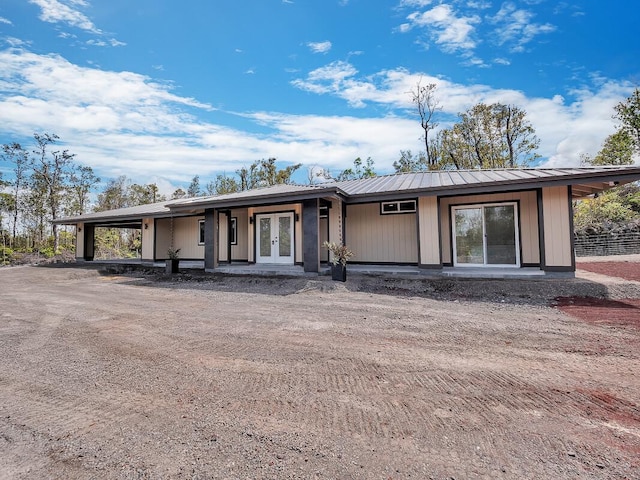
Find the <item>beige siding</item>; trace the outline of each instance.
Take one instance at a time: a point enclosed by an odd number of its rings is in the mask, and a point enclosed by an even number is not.
[[[519,206],[520,239],[522,260],[522,264],[540,264],[540,256],[538,218],[537,195],[535,191],[519,192],[499,194],[465,196],[442,198],[440,202],[442,248],[442,261],[447,264],[452,262],[451,257],[451,230],[450,205],[477,204],[498,202],[519,201]]]
[[[256,207],[252,207],[248,209],[248,217],[251,218],[254,214],[285,212],[296,212],[301,219],[301,212],[302,208],[300,204],[285,204],[283,205]],[[294,221],[295,253],[295,263],[302,263],[302,221]],[[255,225],[249,225],[248,247],[248,259],[251,263],[255,261],[254,251],[255,237]]]
[[[342,233],[343,231],[343,222],[342,207],[343,209],[342,201],[338,200],[332,200],[332,208],[329,209],[329,241],[334,242],[339,244],[343,243]]]
[[[418,202],[419,228],[420,234],[420,264],[425,265],[439,265],[441,262],[440,249],[440,240],[438,224],[438,204],[437,197],[419,197]]]
[[[542,197],[544,219],[545,265],[555,267],[572,267],[571,235],[570,228],[570,212],[567,187],[562,186],[556,187],[543,188]]]
[[[219,262],[228,262],[229,260],[228,255],[229,247],[228,224],[229,220],[226,213],[219,213],[218,218],[218,248],[219,254],[218,258]]]
[[[85,234],[84,227],[85,229],[84,223],[78,223],[76,226],[76,258],[80,259],[84,258],[85,254],[85,250],[84,239]]]
[[[179,257],[183,259],[204,259],[204,245],[198,245],[199,235],[199,223],[204,217],[198,216],[196,217],[179,217],[173,219],[173,249],[180,249]],[[157,232],[156,237],[157,247],[156,251],[157,259],[167,259],[167,251],[171,246],[171,219],[157,219],[156,224]]]
[[[416,213],[402,214],[380,215],[380,203],[370,203],[372,204],[347,205],[346,230],[346,242],[355,255],[353,261],[374,263],[378,262],[405,263],[418,263],[418,255]]]
[[[247,209],[231,210],[231,216],[237,218],[237,245],[232,245],[231,255],[232,253],[232,260],[242,260],[246,261],[248,258],[248,243],[249,223]]]
[[[325,241],[329,241],[329,234],[328,230],[329,226],[329,218],[319,218],[319,242],[320,260],[324,262],[329,261],[329,253],[327,249],[322,246]]]
[[[142,223],[141,238],[141,249],[142,247],[141,258],[144,260],[154,260],[154,248],[155,226],[153,218],[143,218]]]

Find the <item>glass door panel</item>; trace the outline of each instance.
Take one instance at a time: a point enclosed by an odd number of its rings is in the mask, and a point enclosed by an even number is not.
[[[286,216],[279,216],[278,219],[279,228],[278,249],[278,255],[281,257],[291,257],[292,253],[291,229],[291,214]]]
[[[455,245],[456,263],[465,264],[484,264],[483,228],[482,213],[482,208],[461,208],[455,210]]]
[[[259,220],[259,256],[263,259],[272,257],[272,246],[271,223],[271,217],[261,217]]]
[[[277,213],[256,215],[256,223],[257,227],[256,232],[256,262],[263,263],[271,263],[294,264],[294,244],[293,237],[294,213]]]
[[[516,247],[515,214],[515,209],[513,205],[505,205],[501,206],[487,206],[484,210],[485,215],[486,263],[494,265],[513,265],[517,264]]]
[[[469,266],[485,266],[490,265],[519,266],[519,248],[516,204],[512,203],[458,207],[452,208],[453,220],[453,235],[454,265]]]

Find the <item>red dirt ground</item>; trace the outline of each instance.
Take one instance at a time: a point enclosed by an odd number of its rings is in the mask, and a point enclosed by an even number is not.
[[[589,297],[574,297],[559,297],[555,299],[557,308],[569,315],[589,323],[640,329],[640,299],[635,298],[619,299],[615,300]],[[640,282],[640,263],[627,261],[610,261],[606,262],[577,262],[577,268],[583,270],[602,275]]]
[[[557,297],[555,306],[565,313],[588,323],[628,327],[640,329],[640,299],[631,299],[613,300],[588,297]]]
[[[578,267],[576,268],[599,274],[621,278],[628,280],[640,281],[640,263],[636,262],[612,262],[579,262],[575,265]]]

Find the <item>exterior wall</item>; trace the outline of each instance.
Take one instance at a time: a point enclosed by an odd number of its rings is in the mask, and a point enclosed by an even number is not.
[[[571,216],[568,187],[561,186],[559,187],[553,187],[543,188],[542,193],[542,199],[544,222],[544,234],[545,268],[563,267],[570,270],[574,264],[572,247]]]
[[[84,230],[85,226],[84,223],[77,223],[76,226],[76,252],[75,254],[77,259],[84,259],[85,255],[85,234]]]
[[[150,261],[154,260],[154,252],[155,230],[155,223],[153,218],[142,218],[141,242],[141,246],[142,250],[141,255],[142,260],[146,260]]]
[[[193,217],[177,217],[173,218],[173,247],[176,249],[180,248],[179,255],[181,259],[204,259],[204,245],[198,245],[199,235],[199,220],[203,220],[204,216],[195,216]],[[171,245],[171,219],[166,218],[156,220],[156,255],[157,259],[167,259],[167,251]]]
[[[247,209],[231,210],[231,216],[237,218],[237,245],[232,245],[231,250],[232,262],[233,260],[242,261],[246,261],[248,258],[248,239],[250,228],[248,213]]]
[[[218,245],[219,251],[218,258],[219,262],[229,262],[229,233],[228,228],[229,216],[225,213],[219,211],[218,220]]]
[[[329,215],[328,218],[320,220],[320,246],[326,240],[330,242],[334,242],[339,244],[343,243],[343,204],[341,200],[331,199],[332,205],[328,211]],[[330,261],[330,256],[329,251],[325,248],[320,248],[320,255],[321,261]]]
[[[301,219],[302,207],[300,204],[285,204],[283,205],[278,205],[258,207],[251,207],[247,209],[248,218],[252,218],[254,215],[263,213],[294,212]],[[295,263],[302,263],[302,221],[294,221],[295,253]],[[248,239],[247,244],[248,248],[247,257],[249,262],[255,262],[254,248],[255,242],[255,224],[249,224],[248,233]]]
[[[451,254],[452,250],[450,209],[450,205],[475,204],[514,201],[519,201],[518,219],[520,226],[521,259],[522,265],[540,265],[540,252],[538,218],[537,195],[535,191],[525,191],[511,193],[467,196],[441,198],[440,204],[442,251],[442,260],[444,264],[452,264]]]
[[[366,204],[347,205],[346,228],[346,242],[355,255],[352,260],[356,262],[383,263],[418,263],[418,250],[417,221],[415,213],[380,215],[380,202]]]
[[[440,241],[440,237],[438,219],[438,201],[437,197],[420,197],[418,200],[418,215],[420,247],[420,257],[419,261],[420,265],[431,266],[441,266]]]

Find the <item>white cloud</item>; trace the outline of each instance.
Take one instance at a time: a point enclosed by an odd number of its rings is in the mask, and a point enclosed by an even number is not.
[[[320,53],[324,54],[328,53],[331,49],[333,44],[329,41],[324,41],[322,42],[311,42],[307,43],[307,45],[313,53]]]
[[[3,24],[12,25],[12,22],[9,20],[3,17],[0,17],[0,23]]]
[[[423,84],[433,83],[437,84],[436,96],[442,106],[441,127],[446,127],[456,120],[457,114],[480,102],[489,103],[498,102],[517,105],[525,110],[541,141],[540,153],[546,159],[543,164],[557,166],[579,166],[581,153],[596,154],[604,139],[616,129],[612,119],[613,107],[630,94],[633,88],[632,84],[596,79],[597,83],[592,88],[569,92],[576,99],[568,105],[560,95],[549,98],[528,98],[521,91],[509,89],[494,89],[487,85],[477,84],[464,85],[425,74],[411,73],[404,69],[386,70],[370,76],[359,78],[357,68],[345,62],[336,62],[311,72],[306,79],[293,82],[300,88],[319,94],[330,94],[343,99],[355,107],[363,107],[370,103],[403,110],[406,116],[413,109],[409,93],[421,77]]]
[[[530,42],[538,35],[552,32],[557,28],[549,23],[543,24],[537,24],[532,21],[535,15],[530,11],[516,8],[514,4],[510,2],[506,2],[491,20],[495,24],[499,25],[495,31],[497,43],[500,45],[509,44],[512,52],[520,52],[524,51],[525,45]]]
[[[400,4],[400,6],[414,7],[423,7],[427,6],[431,4],[433,0],[402,0]]]
[[[352,116],[293,115],[284,112],[224,112],[236,116],[238,126],[247,121],[246,127],[231,128],[215,123],[217,111],[195,99],[176,95],[170,86],[131,72],[113,72],[74,65],[58,55],[40,55],[24,50],[0,50],[0,122],[4,138],[21,140],[36,132],[57,133],[79,161],[92,166],[103,179],[123,174],[140,181],[187,182],[197,173],[204,181],[223,171],[229,173],[260,158],[275,157],[282,162],[296,162],[340,170],[346,168],[357,157],[373,157],[378,172],[389,172],[401,149],[417,151],[421,148],[420,127],[408,94],[421,76],[424,83],[437,83],[437,95],[443,107],[440,128],[449,126],[458,113],[481,101],[512,103],[525,109],[541,140],[541,152],[547,159],[544,164],[556,166],[578,165],[581,152],[596,153],[605,137],[614,131],[613,106],[632,92],[632,85],[603,81],[595,87],[565,94],[575,99],[569,102],[559,96],[551,98],[530,98],[516,90],[497,90],[482,84],[463,84],[403,69],[384,70],[368,76],[361,75],[354,66],[346,62],[335,62],[313,72],[295,85],[308,91],[338,97],[355,106],[374,104],[390,113],[369,119],[364,109]]]
[[[480,17],[476,15],[468,16],[457,16],[451,5],[445,4],[440,4],[431,9],[424,12],[413,12],[407,16],[408,23],[400,25],[400,31],[405,32],[414,27],[420,27],[426,30],[435,43],[439,44],[444,51],[449,52],[473,50],[476,46],[476,41],[472,38],[475,30],[474,25],[480,23]]]
[[[31,3],[40,7],[41,11],[39,18],[43,21],[51,23],[64,23],[77,28],[90,32],[98,34],[102,33],[87,16],[71,6],[85,6],[88,4],[83,1],[68,1],[66,4],[58,0],[27,0]]]

